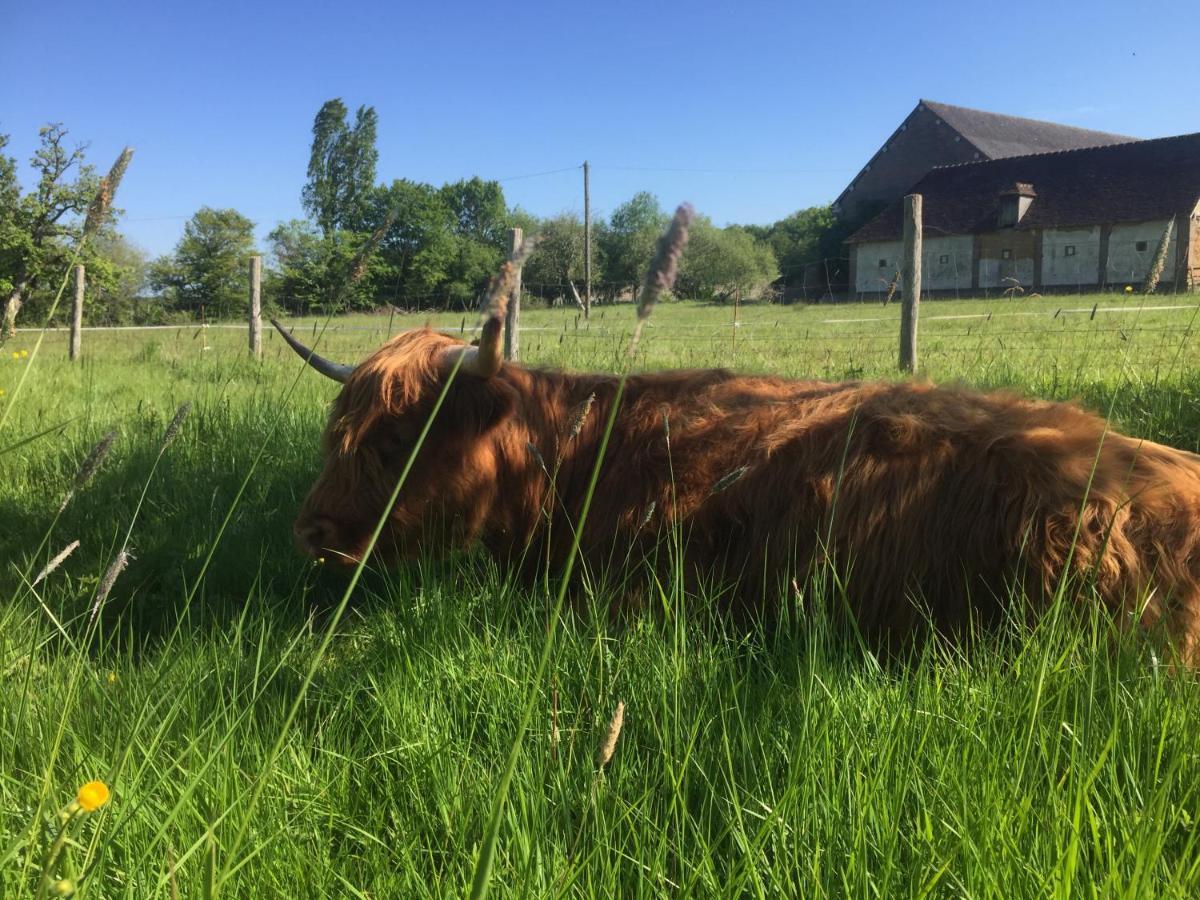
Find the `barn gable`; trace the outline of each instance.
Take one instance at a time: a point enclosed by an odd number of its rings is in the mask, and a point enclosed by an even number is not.
[[[844,223],[861,224],[904,193],[934,167],[1034,153],[1130,142],[1135,138],[1024,118],[993,113],[925,100],[921,100],[835,201],[832,207]]]
[[[1196,284],[1199,261],[1193,248],[1200,245],[1200,135],[1195,134],[948,166],[932,170],[909,190],[923,196],[923,229],[927,242],[959,235],[971,244],[970,252],[944,253],[933,264],[944,263],[955,275],[955,289],[992,288],[1015,284],[1036,289],[1126,283],[1143,279],[1167,223],[1174,221],[1163,282],[1186,288]],[[859,293],[877,291],[896,268],[886,251],[902,236],[902,201],[896,200],[847,240],[851,251],[852,289]]]

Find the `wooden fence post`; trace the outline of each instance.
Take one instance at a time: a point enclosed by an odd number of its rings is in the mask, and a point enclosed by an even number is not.
[[[520,306],[522,283],[520,269],[517,270],[512,295],[509,299],[506,315],[506,320],[504,346],[504,356],[506,360],[515,361],[519,359],[519,332]],[[522,244],[523,232],[520,227],[509,228],[509,258],[514,257]]]
[[[83,307],[85,291],[85,265],[77,264],[74,271],[75,281],[75,286],[69,342],[69,359],[73,361],[79,358],[81,350],[81,332]]]
[[[922,253],[922,197],[919,193],[904,196],[902,302],[899,359],[899,368],[910,373],[914,372],[917,366],[917,334],[922,275],[921,269]]]
[[[262,258],[258,254],[249,258],[249,348],[252,355],[257,358],[261,358],[262,354],[261,290],[261,268]]]

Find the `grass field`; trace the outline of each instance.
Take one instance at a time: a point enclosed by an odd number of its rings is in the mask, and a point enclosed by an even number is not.
[[[317,468],[317,439],[335,386],[303,369],[275,335],[261,364],[247,359],[243,329],[193,328],[85,333],[83,364],[68,364],[63,333],[51,333],[33,356],[37,333],[22,333],[2,349],[0,383],[8,415],[0,435],[0,897],[36,894],[59,810],[92,778],[112,785],[112,802],[73,821],[74,837],[52,874],[79,878],[79,895],[95,897],[416,897],[467,893],[494,797],[527,698],[535,712],[502,814],[493,896],[1200,897],[1200,687],[1149,665],[1135,646],[1115,653],[1099,626],[1082,634],[1052,619],[1043,630],[966,657],[935,647],[907,666],[883,665],[814,622],[753,634],[717,633],[667,588],[668,612],[619,625],[586,614],[563,617],[545,680],[534,682],[553,598],[515,587],[483,559],[458,558],[365,575],[333,633],[328,628],[347,578],[300,558],[291,546],[290,521]],[[1082,401],[1130,433],[1200,451],[1200,348],[1196,297],[1096,297],[926,302],[921,325],[921,369],[931,377]],[[820,378],[894,377],[898,308],[870,305],[741,308],[736,328],[731,307],[661,304],[639,349],[638,367],[719,365]],[[589,325],[567,310],[526,310],[521,350],[528,362],[611,370],[619,366],[634,316],[623,306],[596,309]],[[337,319],[322,339],[321,352],[352,362],[397,330],[426,322],[457,330],[461,315]],[[109,429],[117,434],[110,456],[60,512],[81,461]],[[626,717],[610,764],[598,772],[597,752],[619,700]],[[132,557],[99,609],[92,608],[105,572],[124,548]],[[36,588],[31,581],[50,558],[76,539],[81,546]],[[177,438],[163,452],[162,433],[181,403],[194,404]]]

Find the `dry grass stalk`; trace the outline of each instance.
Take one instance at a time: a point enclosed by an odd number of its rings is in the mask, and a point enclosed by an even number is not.
[[[38,574],[35,578],[32,584],[36,586],[43,580],[52,573],[80,546],[80,540],[75,540],[67,546],[48,563]]]
[[[1144,294],[1150,295],[1156,290],[1164,270],[1169,247],[1175,224],[1174,217],[1168,222],[1160,239],[1143,287]]]
[[[166,429],[162,442],[162,450],[165,451],[171,444],[179,434],[185,421],[190,413],[193,405],[192,401],[188,401],[179,406],[173,418]]]
[[[96,618],[104,602],[107,598],[121,573],[125,570],[129,562],[133,557],[127,550],[122,549],[109,567],[99,585],[92,606],[89,620],[89,624]]]
[[[117,436],[116,431],[110,431],[93,447],[78,469],[72,486],[68,491],[59,509],[60,514],[64,510],[76,493],[87,485],[98,470],[111,450]]]
[[[618,704],[609,725],[608,730],[599,750],[598,759],[598,768],[603,769],[612,759],[623,725],[625,705],[622,699]]]
[[[120,154],[107,175],[102,178],[96,194],[88,208],[83,229],[84,238],[91,237],[100,229],[108,215],[117,190],[133,154],[133,149],[127,146]]]

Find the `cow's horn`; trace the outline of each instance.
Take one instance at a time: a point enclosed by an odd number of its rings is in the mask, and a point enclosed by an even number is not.
[[[320,373],[340,383],[345,383],[355,368],[352,366],[333,362],[322,357],[303,345],[288,332],[279,321],[272,317],[270,321],[293,350],[313,368]]]

